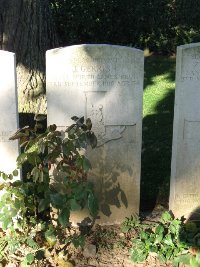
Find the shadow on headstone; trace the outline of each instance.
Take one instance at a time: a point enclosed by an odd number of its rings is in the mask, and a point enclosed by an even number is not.
[[[87,155],[92,165],[92,169],[88,176],[89,180],[94,183],[100,207],[100,219],[97,223],[104,224],[111,224],[120,223],[127,217],[135,212],[139,212],[141,149],[142,107],[143,75],[143,63],[144,59],[143,52],[134,48],[100,44],[98,45],[79,45],[55,49],[47,51],[46,57],[47,61],[47,88],[48,110],[48,124],[56,123],[60,127],[71,124],[71,117],[75,115],[91,119],[93,125],[92,129],[97,137],[97,148],[93,151],[87,151]]]

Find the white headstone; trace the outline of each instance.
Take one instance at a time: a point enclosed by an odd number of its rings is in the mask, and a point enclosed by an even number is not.
[[[132,48],[110,45],[79,45],[68,47],[55,49],[47,51],[46,57],[47,83],[48,123],[49,125],[54,123],[58,126],[72,125],[72,121],[70,118],[74,115],[92,119],[93,129],[98,139],[98,147],[89,153],[89,158],[93,168],[89,177],[95,185],[99,201],[101,211],[98,223],[105,224],[119,223],[123,221],[125,217],[139,212],[140,184],[141,150],[142,128],[142,100],[143,90],[144,58],[142,51]]]
[[[9,137],[19,128],[18,124],[17,105],[17,98],[16,75],[16,71],[15,54],[10,52],[0,50],[0,170],[8,174],[12,172],[16,167],[16,159],[19,154],[19,148],[18,141],[8,141]]]
[[[192,44],[180,46],[177,49],[176,83],[175,98],[174,123],[171,173],[170,198],[170,208],[177,217],[184,216],[188,218],[200,205],[200,43]]]

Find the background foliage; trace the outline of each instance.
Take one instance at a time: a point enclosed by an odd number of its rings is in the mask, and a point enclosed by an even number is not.
[[[154,52],[169,53],[175,52],[176,46],[187,43],[200,41],[200,6],[197,0],[151,0],[147,1],[143,0],[90,0],[50,0],[58,34],[62,45],[68,45],[86,43],[107,43],[123,45],[129,45],[143,49],[148,48]]]

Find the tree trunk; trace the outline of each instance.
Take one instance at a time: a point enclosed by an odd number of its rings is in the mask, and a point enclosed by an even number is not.
[[[56,47],[58,45],[51,18],[49,3],[49,0],[0,0],[0,49],[1,49],[16,53],[17,65],[17,76],[18,94],[19,112],[37,113],[35,112],[46,113],[45,79],[45,54],[46,50]]]

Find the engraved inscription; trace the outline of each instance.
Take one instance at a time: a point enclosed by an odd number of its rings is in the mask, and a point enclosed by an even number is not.
[[[84,65],[78,66],[80,65],[75,65],[72,71],[75,72],[91,73],[93,73],[106,72],[106,73],[111,71],[110,67],[106,65],[96,65],[90,66]]]
[[[101,146],[108,142],[112,140],[116,140],[122,138],[122,135],[126,128],[126,126],[112,126],[112,128],[110,132],[106,131],[105,135],[99,140],[98,141],[97,147]],[[107,127],[106,128],[107,130]]]
[[[98,143],[97,145],[98,147],[112,140],[114,140],[122,138],[122,133],[125,131],[126,127],[124,126],[112,126],[112,130],[106,131],[105,121],[104,117],[105,109],[105,101],[106,93],[102,92],[89,92],[91,93],[86,93],[86,103],[87,117],[91,119],[93,123],[93,130],[95,133],[97,137]]]
[[[12,131],[0,131],[0,142],[10,142],[10,140],[8,140],[12,133]]]
[[[65,87],[84,87],[86,88],[82,90],[87,92],[87,87],[96,87],[94,86],[103,87],[109,87],[115,85],[126,86],[130,86],[130,85],[135,83],[136,81],[137,80],[133,77],[135,76],[127,75],[101,75],[103,74],[95,76],[93,75],[77,75],[71,76],[73,77],[68,80],[67,81],[65,76],[65,80],[61,81],[56,81],[55,77],[54,81],[50,81],[48,82],[48,86],[52,86],[53,88],[57,89]]]
[[[182,203],[190,205],[196,203],[200,204],[198,203],[200,203],[200,198],[199,194],[189,193],[188,194],[184,194],[180,195],[176,194],[175,197],[175,202],[178,204],[184,204]]]
[[[182,82],[187,81],[199,81],[200,79],[200,50],[196,48],[195,48],[190,51],[186,50],[184,53],[183,58],[183,63],[181,76],[181,80]]]
[[[92,91],[106,91],[115,86],[116,85],[124,87],[133,85],[138,82],[138,70],[135,66],[135,59],[132,54],[131,57],[125,57],[117,53],[112,53],[116,55],[112,57],[102,57],[102,53],[97,57],[93,58],[89,56],[84,56],[77,51],[76,53],[81,57],[76,57],[70,56],[67,60],[63,62],[63,69],[62,73],[52,75],[48,80],[47,86],[56,89],[64,88],[67,87],[72,88],[79,87],[83,92]]]

